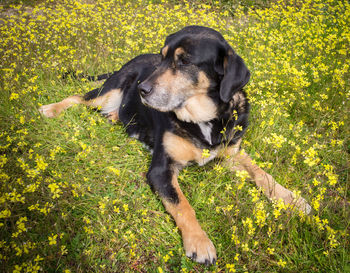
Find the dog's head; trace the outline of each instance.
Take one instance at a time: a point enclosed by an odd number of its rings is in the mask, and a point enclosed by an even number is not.
[[[241,89],[249,81],[250,73],[243,61],[233,50],[219,32],[209,28],[196,26],[189,26],[167,37],[165,44],[161,51],[162,60],[158,68],[146,79],[139,86],[142,102],[147,105],[160,111],[166,112],[170,111],[179,112],[190,101],[196,98],[203,102],[203,98],[208,97],[208,94],[218,93],[221,101],[225,103],[229,102],[232,98],[235,92]],[[205,101],[204,105],[209,105]]]

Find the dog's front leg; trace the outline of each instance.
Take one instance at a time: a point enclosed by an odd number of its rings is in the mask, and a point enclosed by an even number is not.
[[[200,263],[211,264],[215,264],[216,260],[216,252],[215,248],[213,244],[206,234],[201,228],[199,223],[196,218],[195,212],[183,194],[178,184],[177,175],[174,174],[172,178],[172,185],[174,186],[179,197],[179,203],[170,202],[165,198],[163,201],[164,206],[174,219],[182,234],[183,242],[186,253],[187,256]]]
[[[207,265],[211,264],[215,264],[217,258],[215,248],[213,244],[201,227],[196,218],[195,212],[182,192],[179,186],[177,178],[178,174],[178,170],[166,155],[158,151],[154,153],[151,166],[147,176],[149,182],[154,191],[158,192],[166,209],[172,216],[181,232],[186,255],[191,258],[196,262],[203,263]]]

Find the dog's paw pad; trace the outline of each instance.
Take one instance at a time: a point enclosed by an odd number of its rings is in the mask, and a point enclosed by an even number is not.
[[[199,263],[204,264],[208,266],[216,263],[216,259],[217,259],[215,247],[211,241],[203,231],[201,234],[187,235],[184,239],[184,245],[186,253],[186,256]]]

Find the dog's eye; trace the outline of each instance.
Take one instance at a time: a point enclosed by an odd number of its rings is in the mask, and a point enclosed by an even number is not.
[[[188,58],[184,57],[180,57],[177,62],[177,66],[185,66],[190,64],[190,62]]]

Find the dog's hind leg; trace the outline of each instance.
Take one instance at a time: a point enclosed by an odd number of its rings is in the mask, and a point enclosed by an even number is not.
[[[40,112],[45,116],[51,118],[58,116],[61,112],[70,107],[76,104],[78,104],[83,103],[83,99],[82,97],[78,95],[74,95],[66,98],[63,100],[59,102],[41,106],[39,109]]]
[[[226,155],[232,156],[226,160],[230,168],[234,171],[240,170],[244,170],[248,172],[249,176],[253,179],[257,186],[262,189],[264,193],[269,199],[273,200],[277,200],[282,199],[285,204],[296,208],[302,211],[306,214],[309,214],[311,211],[311,207],[303,197],[297,196],[291,191],[287,189],[281,185],[269,174],[253,163],[252,159],[244,152],[238,151],[238,147],[231,147],[227,149]]]
[[[39,110],[44,116],[52,118],[58,116],[61,112],[70,107],[76,104],[82,104],[99,109],[101,113],[107,116],[110,121],[114,121],[118,120],[118,113],[120,105],[122,98],[122,93],[119,88],[113,89],[106,91],[102,89],[98,88],[87,93],[83,96],[77,95],[71,96],[59,102],[42,106]]]

